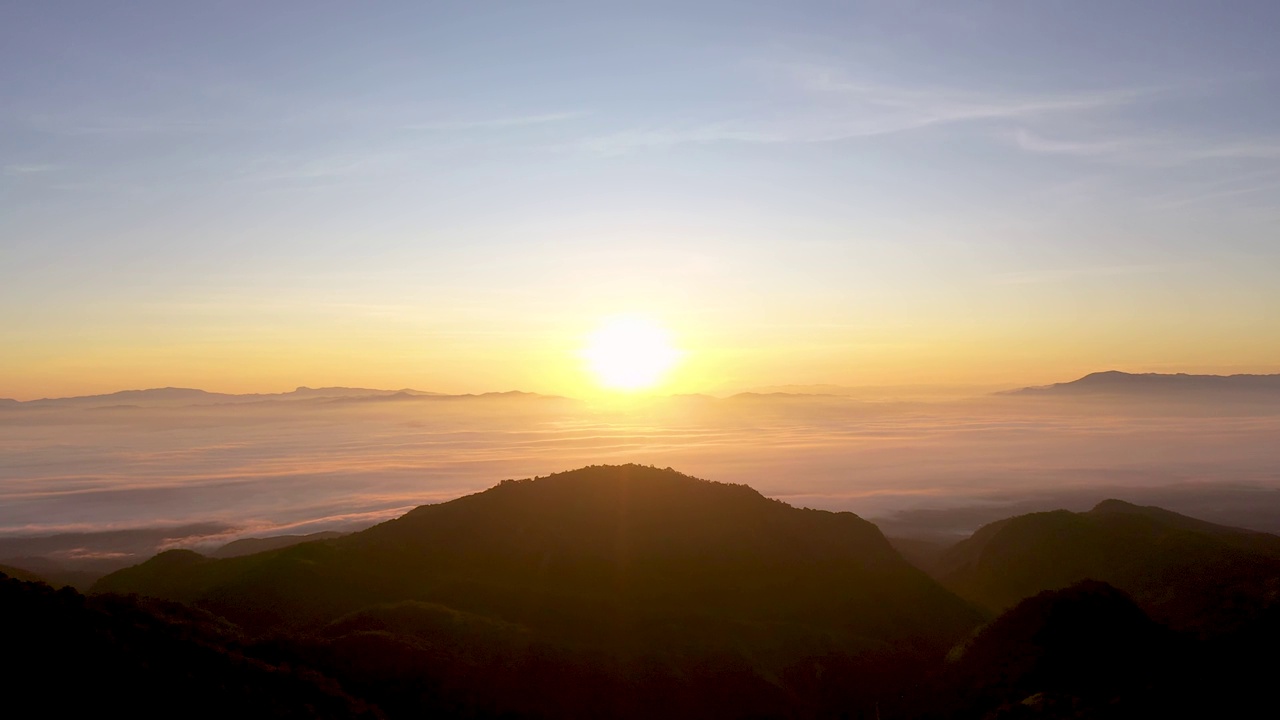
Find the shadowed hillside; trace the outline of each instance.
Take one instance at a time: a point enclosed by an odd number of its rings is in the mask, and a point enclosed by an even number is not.
[[[1169,629],[1148,617],[1127,594],[1105,583],[1089,580],[1061,589],[1043,592],[1019,602],[953,650],[933,692],[911,716],[957,719],[1072,718],[1195,717],[1273,716],[1278,706],[1267,690],[1278,669],[1273,653],[1259,651],[1275,638],[1274,626],[1264,637],[1249,641],[1223,636],[1209,641]]]
[[[1174,633],[1152,621],[1123,593],[1104,583],[1087,580],[1067,588],[1041,593],[1011,608],[953,652],[947,682],[954,696],[948,699],[949,708],[969,717],[1034,715],[1065,716],[1131,716],[1169,705],[1164,696],[1172,686],[1167,677],[1176,664],[1172,655],[1183,651],[1184,645]]]
[[[977,623],[977,613],[897,555],[875,526],[851,514],[798,509],[764,497],[748,487],[703,481],[672,471],[630,465],[590,468],[524,481],[507,481],[487,491],[437,505],[423,506],[400,518],[349,536],[238,558],[213,560],[189,551],[172,551],[102,579],[96,591],[132,592],[191,603],[255,630],[285,628],[405,657],[414,667],[435,668],[442,638],[455,637],[479,670],[487,666],[483,656],[524,658],[532,665],[507,680],[528,692],[542,662],[570,673],[638,699],[659,685],[674,697],[688,696],[687,715],[706,713],[708,700],[743,709],[744,698],[778,708],[795,705],[817,707],[844,695],[873,693],[892,668],[899,682],[912,676],[902,668],[940,655]],[[621,714],[644,713],[637,700],[624,702]]]
[[[40,591],[32,613],[65,613],[64,605],[93,608],[105,629],[73,632],[113,638],[85,651],[98,663],[131,667],[139,644],[127,634],[152,625],[178,668],[206,668],[210,677],[259,693],[254,667],[284,669],[262,715],[297,713],[297,698],[320,688],[331,714],[370,711],[393,718],[726,717],[1004,718],[1238,714],[1259,702],[1277,668],[1269,653],[1280,638],[1280,604],[1276,603],[1280,539],[1110,499],[1086,513],[1034,513],[993,523],[943,554],[944,582],[1000,615],[981,629],[977,610],[907,563],[874,526],[852,514],[797,509],[745,487],[704,481],[673,471],[629,465],[596,467],[500,484],[484,492],[422,508],[358,533],[220,560],[177,549],[101,579],[97,591],[133,592],[163,601]],[[170,636],[204,649],[189,659]]]
[[[434,600],[602,642],[601,629],[617,634],[631,626],[675,613],[757,621],[805,622],[807,618],[840,616],[847,639],[868,643],[902,639],[948,628],[961,631],[972,618],[962,605],[901,559],[875,527],[852,514],[797,509],[764,497],[748,487],[702,481],[667,470],[625,466],[590,468],[531,480],[506,482],[487,491],[442,504],[421,507],[402,517],[348,537],[239,558],[212,561],[189,551],[172,551],[103,579],[95,590],[136,592],[200,603],[250,625],[319,623],[374,603],[407,600]],[[561,628],[558,617],[572,607],[574,622]]]
[[[41,583],[25,582],[0,574],[4,664],[5,708],[15,716],[74,717],[113,716],[143,718],[332,718],[379,717],[379,713],[344,693],[337,683],[312,671],[268,663],[244,654],[243,640],[232,626],[208,614],[179,605],[108,595],[86,598],[68,587],[57,591]]]
[[[1136,506],[1117,500],[1106,500],[1085,514],[1060,511],[1023,515],[987,525],[948,551],[938,562],[935,575],[957,593],[992,610],[1000,610],[1039,592],[1062,588],[1085,579],[1103,580],[1130,594],[1152,617],[1178,628],[1201,628],[1215,633],[1246,622],[1276,602],[1276,590],[1280,588],[1280,537],[1212,524],[1157,508]]]

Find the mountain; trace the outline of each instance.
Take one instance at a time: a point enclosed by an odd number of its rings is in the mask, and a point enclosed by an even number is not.
[[[1173,632],[1149,619],[1126,594],[1103,582],[1084,581],[1062,589],[1040,593],[1012,607],[953,651],[940,698],[947,717],[1013,717],[1033,715],[1060,717],[1133,716],[1154,714],[1157,707],[1172,709],[1167,695],[1177,686],[1169,681],[1187,645]]]
[[[291,402],[386,398],[390,397],[435,398],[468,397],[473,396],[453,396],[411,389],[389,390],[362,388],[332,387],[319,388],[299,387],[290,392],[237,394],[211,392],[199,389],[167,387],[124,391],[105,394],[57,398],[45,398],[26,401],[0,400],[0,407],[13,409],[74,407],[79,408],[166,407],[210,406],[270,402]]]
[[[1043,591],[1060,589],[1086,579],[1102,580],[1130,594],[1151,617],[1175,627],[1220,632],[1280,607],[1280,537],[1209,523],[1155,507],[1141,507],[1117,500],[1106,500],[1087,512],[1054,511],[1022,515],[986,525],[945,553],[935,566],[935,576],[957,593],[996,612]]]
[[[278,668],[282,707],[319,688],[334,713],[367,710],[394,718],[429,717],[740,717],[1022,718],[1027,717],[1240,716],[1253,707],[1279,709],[1267,691],[1280,667],[1272,651],[1280,639],[1280,539],[1113,499],[1086,512],[1038,512],[994,522],[944,553],[936,566],[944,585],[986,607],[993,621],[981,627],[979,612],[903,559],[875,526],[852,514],[794,508],[744,486],[709,482],[666,469],[628,465],[589,468],[501,484],[450,502],[424,506],[368,530],[221,560],[177,549],[100,579],[86,604],[124,619],[117,650],[97,646],[88,656],[127,668],[148,645],[128,633],[157,626],[147,637],[166,644],[172,631],[206,649],[189,661],[186,646],[168,646],[174,668],[209,661],[208,648],[235,661],[230,667],[206,667],[209,675],[229,674],[238,689],[258,687],[245,668]],[[58,642],[56,621],[42,631]]]
[[[95,590],[143,593],[217,607],[233,619],[250,623],[318,623],[381,601],[429,600],[602,640],[590,622],[616,629],[676,613],[692,616],[704,613],[764,622],[808,622],[816,611],[838,623],[848,636],[869,642],[901,639],[879,628],[894,627],[908,636],[926,626],[961,628],[972,619],[963,606],[899,556],[874,526],[852,514],[800,509],[764,497],[748,487],[703,481],[672,471],[636,466],[590,468],[522,481],[507,481],[487,491],[439,504],[419,507],[400,518],[345,537],[242,558],[212,560],[188,551],[172,551],[102,579]],[[277,610],[262,615],[255,609],[264,593],[271,595]],[[569,605],[580,611],[570,628],[556,625]]]
[[[1280,662],[1271,650],[1279,637],[1274,624],[1246,637],[1219,636],[1209,640],[1174,631],[1150,618],[1128,594],[1104,582],[1085,580],[1061,589],[1045,591],[1017,603],[953,650],[924,702],[906,715],[917,717],[993,719],[1032,718],[1230,717],[1275,716],[1280,704],[1266,689],[1280,670]]]
[[[1002,394],[1028,396],[1096,397],[1101,396],[1258,398],[1280,399],[1280,374],[1260,375],[1239,374],[1226,376],[1215,375],[1163,374],[1154,373],[1134,374],[1117,371],[1105,371],[1090,374],[1073,381],[1045,386],[1024,388]]]
[[[243,556],[272,550],[281,549],[306,542],[342,537],[343,533],[331,531],[324,531],[302,535],[283,535],[260,538],[244,538],[230,542],[214,550],[209,556],[216,558],[227,558]]]
[[[200,718],[378,718],[381,714],[342,691],[334,681],[311,670],[245,656],[242,637],[224,621],[205,613],[178,605],[114,596],[85,597],[67,587],[56,591],[42,583],[26,582],[0,574],[0,631],[3,635],[5,710],[13,716],[170,718],[176,716]]]
[[[21,568],[0,564],[0,573],[9,577],[15,580],[36,583],[46,583],[45,579],[37,574]]]
[[[988,384],[979,385],[961,384],[870,385],[866,386],[846,386],[830,384],[787,384],[748,388],[746,392],[758,394],[792,394],[838,396],[858,400],[882,402],[886,401],[909,402],[964,399],[976,397],[1008,389],[1010,385]]]
[[[237,558],[210,559],[189,551],[172,551],[99,580],[94,592],[136,593],[187,603],[237,622],[252,633],[284,631],[318,639],[303,659],[365,684],[381,705],[419,714],[435,706],[386,688],[387,675],[441,678],[441,697],[476,691],[476,679],[500,675],[508,688],[495,712],[592,716],[593,703],[604,703],[610,716],[786,714],[855,702],[895,702],[929,663],[978,624],[978,613],[900,557],[875,526],[852,514],[794,508],[743,486],[702,481],[673,471],[629,465],[591,468],[496,485],[487,491],[411,511],[403,517],[350,535]],[[401,658],[382,670],[350,666],[352,656]],[[547,673],[576,689],[581,698],[548,687]]]

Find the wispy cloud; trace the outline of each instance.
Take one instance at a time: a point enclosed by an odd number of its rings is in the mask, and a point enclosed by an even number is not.
[[[1015,119],[1055,113],[1086,111],[1127,105],[1166,92],[1163,88],[1120,88],[1068,93],[1036,94],[980,91],[958,88],[894,85],[853,79],[838,68],[809,64],[800,64],[782,67],[798,85],[814,93],[840,98],[861,105],[897,111],[905,129],[933,124],[989,119]]]
[[[452,120],[409,124],[402,127],[407,130],[441,131],[497,129],[547,124],[576,119],[585,116],[580,112],[557,112],[481,119]]]
[[[1231,198],[1270,193],[1280,193],[1280,167],[1272,167],[1260,173],[1249,173],[1193,188],[1154,198],[1150,205],[1158,209],[1172,209]]]
[[[231,127],[228,123],[206,118],[193,118],[146,116],[106,115],[85,116],[84,115],[41,115],[28,118],[28,125],[39,131],[59,135],[84,136],[180,135],[209,132],[227,129]]]
[[[1014,142],[1020,149],[1032,153],[1086,157],[1114,157],[1119,155],[1132,153],[1139,149],[1152,146],[1150,140],[1119,138],[1100,140],[1062,140],[1045,138],[1024,128],[1017,128],[1013,134]]]
[[[10,164],[3,166],[3,174],[7,176],[20,176],[35,175],[53,172],[59,169],[59,166],[52,164]]]
[[[995,284],[1016,285],[1062,282],[1085,278],[1125,276],[1165,273],[1175,271],[1183,266],[1176,264],[1132,264],[1128,265],[1117,265],[1035,270],[999,274],[992,277]]]
[[[809,64],[769,65],[769,75],[781,80],[782,92],[791,97],[782,113],[700,121],[659,124],[602,135],[582,141],[581,148],[603,154],[615,154],[643,148],[660,148],[689,143],[731,142],[752,143],[819,143],[900,133],[935,126],[974,122],[1019,121],[1122,107],[1164,92],[1158,88],[1126,88],[1074,93],[1042,94],[995,93],[962,89],[896,85],[852,79],[839,68]]]
[[[271,157],[257,158],[241,171],[240,179],[255,182],[295,181],[306,182],[324,182],[368,175],[387,170],[404,158],[393,153],[350,153],[308,158]]]
[[[1225,138],[1222,133],[1189,129],[1105,134],[1097,131],[1044,135],[1023,127],[1002,134],[1009,143],[1028,156],[1042,156],[1048,161],[1075,163],[1076,167],[1091,166],[1090,176],[1065,185],[1075,200],[1113,200],[1121,198],[1128,207],[1157,212],[1202,205],[1229,205],[1238,208],[1246,204],[1273,203],[1280,192],[1280,138]]]
[[[1280,160],[1280,139],[1258,138],[1239,140],[1200,137],[1188,134],[1171,134],[1119,135],[1108,137],[1069,138],[1061,137],[1049,138],[1020,127],[1011,134],[1013,142],[1019,149],[1029,153],[1068,156],[1105,162],[1154,167],[1165,167],[1204,162],[1238,160],[1273,161]]]
[[[1207,146],[1202,148],[1196,153],[1197,157],[1204,159],[1233,159],[1280,160],[1280,138],[1234,142]]]

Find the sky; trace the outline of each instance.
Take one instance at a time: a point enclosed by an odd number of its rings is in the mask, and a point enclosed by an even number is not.
[[[1265,0],[1214,2],[873,2],[379,2],[0,2],[0,397],[26,399],[170,385],[249,393],[335,385],[475,392],[512,389],[578,395],[592,391],[583,360],[584,340],[610,316],[642,316],[667,329],[682,358],[661,389],[672,392],[723,392],[783,383],[1013,385],[1064,381],[1092,371],[1280,372],[1280,4]]]

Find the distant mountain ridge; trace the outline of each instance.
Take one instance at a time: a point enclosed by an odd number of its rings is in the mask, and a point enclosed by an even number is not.
[[[289,392],[236,394],[211,392],[200,389],[170,387],[120,391],[106,394],[57,398],[44,398],[25,401],[0,398],[0,408],[14,409],[29,408],[74,407],[101,409],[139,407],[168,407],[209,406],[277,402],[348,402],[398,400],[449,400],[539,398],[557,398],[553,396],[519,391],[493,392],[477,394],[449,394],[411,389],[390,390],[341,387],[311,388],[303,386]]]
[[[264,537],[243,538],[230,542],[215,549],[209,555],[215,558],[228,558],[281,549],[306,542],[333,539],[341,536],[345,533],[333,531],[322,531],[303,535],[279,535]]]
[[[1244,396],[1251,395],[1280,396],[1280,374],[1197,375],[1180,373],[1174,374],[1148,373],[1135,374],[1112,370],[1092,373],[1073,381],[1043,386],[1021,388],[1001,394],[1010,395],[1076,396],[1131,395],[1137,396],[1218,395]]]

